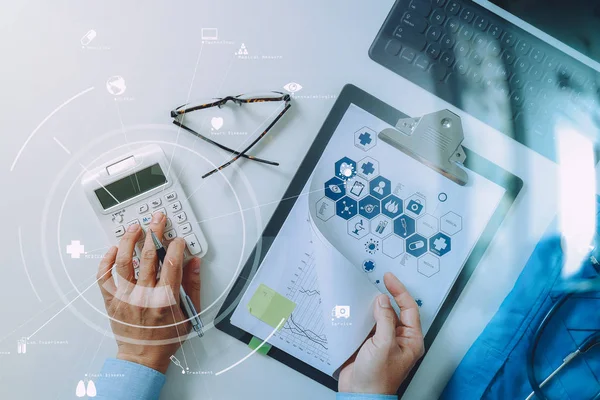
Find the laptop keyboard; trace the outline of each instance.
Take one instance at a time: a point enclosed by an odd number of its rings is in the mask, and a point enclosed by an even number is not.
[[[600,74],[583,64],[471,1],[425,0],[398,0],[394,6],[370,49],[370,58],[433,93],[553,161],[557,161],[557,149],[561,126],[576,126],[583,133],[595,139],[600,125]]]

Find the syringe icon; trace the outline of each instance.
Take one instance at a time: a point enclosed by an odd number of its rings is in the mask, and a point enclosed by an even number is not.
[[[173,355],[169,357],[171,358],[170,359],[174,364],[182,369],[182,374],[185,374],[185,370],[180,361]]]

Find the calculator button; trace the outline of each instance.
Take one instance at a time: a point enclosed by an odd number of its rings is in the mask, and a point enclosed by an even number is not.
[[[194,255],[199,253],[203,250],[202,249],[195,234],[191,234],[184,237],[185,242],[186,240],[187,247],[191,254]]]
[[[136,220],[129,221],[127,224],[128,227],[136,224],[140,225],[140,221],[138,219],[134,219]]]
[[[165,208],[161,208],[159,209],[154,211],[152,214],[154,214],[158,212],[162,213],[163,215],[167,215],[167,212]]]
[[[176,238],[177,236],[176,230],[172,229],[165,232],[164,235],[165,240],[172,240]]]
[[[155,199],[153,199],[150,203],[152,207],[152,208],[156,208],[160,206],[162,204],[162,200],[159,198]]]
[[[125,231],[124,225],[123,227],[122,225],[114,229],[114,233],[116,237],[120,237],[124,235]]]
[[[177,197],[177,196],[176,192],[172,192],[165,195],[165,199],[168,201],[172,201],[176,199]]]
[[[167,219],[166,223],[165,228],[170,228],[172,226],[172,222],[170,218],[167,218]]]
[[[151,222],[152,218],[152,215],[150,214],[148,214],[142,217],[142,223],[143,225],[147,225]]]
[[[180,224],[186,221],[187,220],[187,216],[185,212],[181,212],[181,213],[175,215],[174,218],[177,223]]]
[[[140,260],[138,256],[132,258],[132,264],[134,269],[139,269],[140,265]]]
[[[177,201],[168,205],[168,209],[172,212],[177,212],[181,210],[182,208],[181,202],[179,201]]]
[[[192,232],[192,227],[190,223],[186,223],[182,225],[181,225],[179,230],[182,235],[186,235]]]
[[[147,212],[149,208],[147,204],[143,204],[138,206],[138,213],[141,214]]]
[[[139,269],[135,269],[134,272],[134,276],[135,280],[138,280],[139,279],[140,269],[138,268]]]

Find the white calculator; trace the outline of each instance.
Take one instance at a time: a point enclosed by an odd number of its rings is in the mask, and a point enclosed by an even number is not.
[[[128,226],[139,223],[145,233],[154,213],[161,212],[167,216],[167,222],[163,240],[167,242],[181,236],[187,244],[186,257],[193,256],[203,257],[207,251],[207,242],[196,217],[180,184],[173,175],[169,173],[169,164],[162,149],[157,145],[149,145],[122,155],[85,174],[81,181],[86,195],[111,241],[116,243],[125,233]],[[143,237],[136,245],[136,253],[133,260],[137,278],[139,271],[139,254],[143,245]]]

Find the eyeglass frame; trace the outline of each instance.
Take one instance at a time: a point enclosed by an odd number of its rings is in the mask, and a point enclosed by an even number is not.
[[[238,98],[245,95],[229,96],[219,99],[217,99],[213,102],[186,108],[190,103],[186,103],[171,110],[170,114],[175,125],[214,145],[235,155],[232,159],[227,162],[203,175],[202,179],[222,170],[242,157],[254,161],[275,166],[279,166],[279,162],[270,161],[246,154],[250,149],[260,141],[291,107],[291,95],[276,91],[270,92],[281,96],[271,98],[265,97],[261,97],[245,99]],[[221,108],[229,102],[231,101],[239,106],[243,104],[281,101],[285,102],[284,108],[262,133],[255,139],[242,151],[237,151],[219,143],[199,133],[185,125],[178,118],[184,119],[185,114],[195,111],[202,110],[214,107]]]

